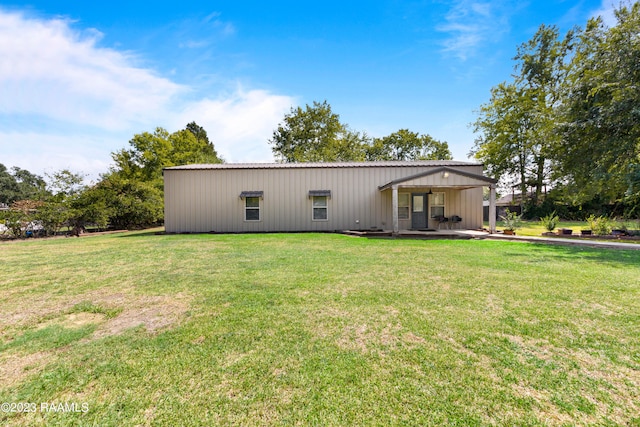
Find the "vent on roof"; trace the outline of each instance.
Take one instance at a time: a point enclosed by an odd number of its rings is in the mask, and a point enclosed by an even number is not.
[[[331,196],[331,190],[309,190],[309,195],[308,193],[309,198],[316,196],[325,196],[330,198]]]
[[[242,191],[239,197],[242,199],[244,199],[250,197],[259,197],[263,199],[264,198],[263,193],[265,192],[261,191]]]

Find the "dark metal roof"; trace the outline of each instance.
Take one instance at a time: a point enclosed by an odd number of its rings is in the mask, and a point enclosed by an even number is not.
[[[164,168],[164,170],[213,170],[236,169],[285,169],[308,168],[350,168],[373,167],[405,167],[428,166],[437,167],[448,166],[452,167],[459,166],[481,166],[481,163],[457,161],[453,160],[425,160],[423,161],[390,161],[368,162],[327,162],[305,163],[236,163],[214,164],[196,164],[179,166]]]

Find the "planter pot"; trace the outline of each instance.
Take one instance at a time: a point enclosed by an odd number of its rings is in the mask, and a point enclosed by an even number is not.
[[[507,235],[516,235],[516,234],[515,230],[504,230],[504,234]]]
[[[626,234],[624,230],[617,229],[613,229],[615,230],[612,230],[611,234],[615,236],[619,236],[624,235]]]
[[[592,230],[581,230],[581,235],[584,236],[591,236],[592,234]]]
[[[558,232],[559,235],[572,235],[572,229],[566,229],[562,228],[564,229],[559,229]]]

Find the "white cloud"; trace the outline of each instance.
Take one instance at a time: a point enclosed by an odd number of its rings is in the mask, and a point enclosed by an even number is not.
[[[475,54],[476,50],[484,43],[495,39],[509,29],[509,11],[514,9],[496,1],[490,2],[456,0],[445,17],[446,23],[435,28],[439,31],[450,35],[443,43],[445,52],[449,53],[464,61]]]
[[[239,86],[233,93],[220,99],[204,99],[186,106],[183,111],[172,120],[173,126],[182,127],[191,121],[195,121],[207,130],[209,138],[214,144],[218,152],[229,162],[259,162],[274,161],[268,143],[273,131],[295,101],[291,97],[274,95],[266,91],[260,90],[252,90],[246,91]]]
[[[0,55],[3,59],[0,63],[0,84],[6,93],[0,99],[0,113],[35,114],[66,122],[105,128],[124,128],[132,123],[144,121],[152,114],[158,114],[185,88],[166,79],[155,75],[151,70],[136,67],[134,58],[129,54],[96,46],[101,35],[95,30],[82,34],[71,29],[69,21],[59,19],[41,20],[26,17],[18,13],[4,13],[0,11]]]
[[[98,180],[100,173],[106,173],[111,162],[110,147],[118,147],[128,140],[115,137],[105,137],[97,135],[85,134],[65,134],[41,133],[25,130],[14,130],[12,131],[0,131],[0,144],[2,148],[1,163],[8,167],[17,166],[42,176],[63,169],[68,169],[76,173],[86,174],[89,180]]]
[[[96,30],[77,31],[68,19],[40,19],[0,9],[0,143],[0,161],[7,166],[18,166],[37,173],[66,168],[87,173],[94,178],[107,170],[111,152],[127,147],[129,139],[136,133],[151,131],[158,125],[174,132],[194,120],[206,129],[219,152],[229,161],[268,161],[272,159],[267,141],[275,127],[294,102],[292,98],[249,88],[234,88],[225,96],[212,96],[206,93],[194,100],[194,94],[203,91],[176,83],[152,70],[139,66],[140,58],[131,53],[100,47],[101,34]],[[206,19],[224,33],[235,32],[232,25],[220,21],[213,15]]]
[[[602,0],[600,8],[594,11],[591,15],[592,17],[596,17],[600,16],[605,24],[608,26],[614,26],[618,23],[614,13],[615,8],[612,0]]]

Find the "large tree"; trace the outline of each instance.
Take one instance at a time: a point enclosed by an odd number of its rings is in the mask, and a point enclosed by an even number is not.
[[[564,122],[560,128],[563,132],[562,144],[559,151],[561,171],[569,188],[583,200],[588,200],[596,196],[603,197],[610,202],[622,202],[627,206],[628,214],[639,215],[640,209],[640,2],[635,2],[632,6],[619,8],[615,12],[617,24],[609,28],[599,18],[590,20],[579,41],[567,80],[564,96]]]
[[[111,225],[122,227],[129,227],[149,225],[162,219],[163,205],[163,189],[162,168],[197,163],[222,163],[205,130],[193,121],[182,130],[172,133],[159,127],[153,133],[147,132],[135,135],[129,142],[130,148],[120,150],[111,154],[116,164],[91,191],[95,195],[100,195],[104,198],[105,206],[109,213]]]
[[[554,151],[559,143],[559,136],[556,130],[556,121],[561,101],[561,84],[565,77],[567,69],[565,63],[571,50],[575,31],[569,31],[562,40],[556,27],[541,25],[531,40],[519,46],[516,58],[516,74],[512,82],[505,82],[492,89],[490,102],[481,106],[478,117],[474,124],[474,129],[479,135],[471,153],[485,164],[488,170],[494,177],[518,182],[524,201],[529,186],[533,186],[536,190],[533,197],[534,204],[539,200],[542,189],[551,177],[551,164]]]
[[[479,117],[474,124],[474,130],[481,135],[476,139],[472,154],[483,162],[489,175],[511,183],[516,182],[520,183],[522,194],[526,194],[526,186],[532,158],[530,145],[527,136],[531,128],[531,122],[530,111],[527,107],[528,102],[521,89],[512,83],[502,83],[492,89],[490,102],[481,107]]]
[[[129,142],[130,148],[120,150],[112,154],[115,165],[114,172],[121,174],[124,178],[153,183],[161,188],[162,182],[162,168],[195,163],[219,163],[223,161],[218,157],[213,145],[209,140],[203,128],[193,122],[188,124],[186,129],[171,133],[164,129],[159,127],[152,133],[146,132],[135,135]]]
[[[339,115],[333,112],[326,100],[321,103],[314,101],[312,106],[292,108],[283,121],[274,132],[270,142],[273,152],[278,160],[285,162],[329,162],[352,161],[417,160],[451,159],[451,153],[446,142],[440,142],[427,135],[423,135],[403,129],[384,137],[371,139],[367,134],[354,131],[340,121]]]
[[[365,159],[362,142],[363,136],[349,130],[347,125],[341,123],[339,115],[333,112],[326,100],[321,103],[314,101],[312,106],[307,104],[304,109],[300,107],[292,108],[274,132],[270,141],[274,155],[279,161],[288,162],[324,162],[347,161],[361,161]]]

